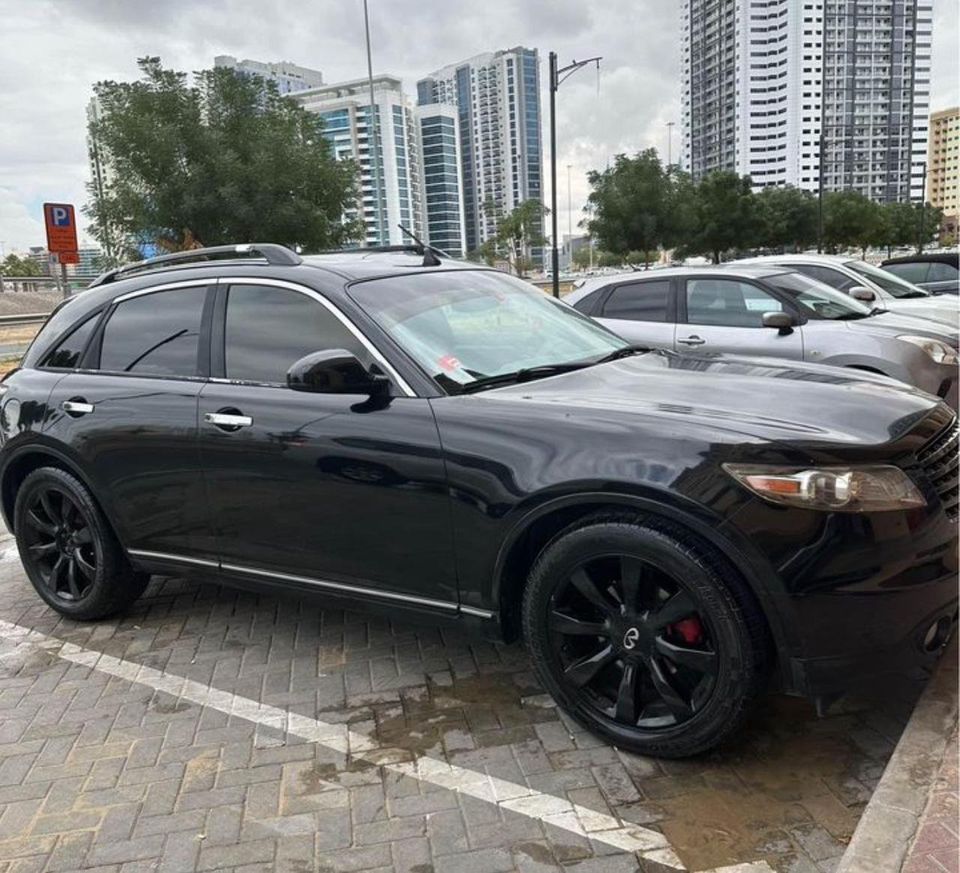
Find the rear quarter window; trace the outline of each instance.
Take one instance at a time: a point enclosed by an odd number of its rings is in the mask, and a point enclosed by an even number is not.
[[[610,286],[604,286],[594,291],[572,304],[573,308],[579,312],[586,315],[591,315],[595,314],[601,300]]]
[[[42,366],[57,369],[73,369],[79,366],[80,362],[100,317],[100,311],[89,316],[73,329],[50,350],[43,358]]]

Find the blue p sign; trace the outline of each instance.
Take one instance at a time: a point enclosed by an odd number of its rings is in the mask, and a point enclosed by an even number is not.
[[[51,216],[52,224],[57,227],[70,227],[70,215],[68,209],[62,206],[53,206],[51,209]]]

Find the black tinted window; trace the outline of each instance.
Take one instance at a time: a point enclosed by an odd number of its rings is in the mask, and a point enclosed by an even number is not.
[[[596,307],[600,300],[606,292],[606,288],[600,288],[577,301],[572,305],[576,310],[584,314],[589,315],[593,314]]]
[[[57,344],[44,361],[44,366],[55,368],[76,368],[79,364],[82,355],[98,321],[100,313],[96,313],[83,322]]]
[[[831,268],[814,265],[804,264],[792,265],[792,268],[808,276],[839,290],[845,291],[857,284],[857,282],[839,271]]]
[[[885,265],[881,268],[905,280],[912,283],[918,283],[926,281],[928,270],[930,265],[926,262],[907,262],[901,263]]]
[[[925,280],[931,282],[948,281],[957,281],[958,277],[958,268],[952,265],[944,262],[931,262],[929,265],[929,271]]]
[[[193,376],[197,373],[198,345],[206,288],[198,287],[157,292],[134,298],[120,303],[110,317],[104,329],[100,363],[101,370],[155,375]]]
[[[283,288],[238,285],[230,287],[227,304],[225,338],[225,366],[227,378],[246,381],[286,384],[286,372],[293,363],[306,355],[320,350],[345,349],[353,353],[367,366],[371,362],[365,348],[347,328],[320,303],[301,293]]]
[[[663,280],[640,282],[628,285],[621,285],[614,289],[604,305],[603,317],[658,322],[667,322],[670,296],[670,280]]]

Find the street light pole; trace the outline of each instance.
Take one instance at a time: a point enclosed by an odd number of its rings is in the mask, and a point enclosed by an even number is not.
[[[824,161],[823,157],[824,141],[824,137],[821,129],[819,140],[819,160],[818,183],[818,218],[817,249],[818,253],[822,253],[823,249],[823,173]]]
[[[927,163],[924,161],[923,166],[921,190],[921,200],[919,214],[918,241],[917,253],[921,254],[923,251],[924,223],[925,213],[926,178],[927,174]]]
[[[381,191],[379,163],[379,149],[373,72],[368,9],[367,0],[363,0],[368,76],[370,102],[368,112],[368,141],[370,145],[370,167],[374,182],[374,203],[377,241],[378,245],[388,244],[382,238]]]
[[[552,292],[554,297],[559,298],[559,266],[557,200],[557,178],[556,91],[565,79],[584,66],[595,63],[598,69],[601,57],[597,56],[579,62],[575,61],[562,68],[558,68],[557,54],[552,50],[549,55],[550,127],[551,153],[551,210],[552,244],[551,260],[552,274]]]

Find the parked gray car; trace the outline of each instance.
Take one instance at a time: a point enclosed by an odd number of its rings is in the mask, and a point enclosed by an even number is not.
[[[875,310],[803,274],[777,266],[740,264],[698,268],[673,268],[600,277],[589,280],[564,298],[577,310],[596,319],[636,345],[686,351],[734,353],[776,357],[853,368],[889,376],[942,397],[956,410],[958,403],[957,357],[958,331],[928,320]]]
[[[867,262],[846,256],[807,254],[767,256],[742,260],[734,263],[776,265],[801,272],[865,303],[898,313],[927,318],[944,323],[955,330],[960,322],[960,307],[957,300],[940,295],[933,295],[905,280]]]

